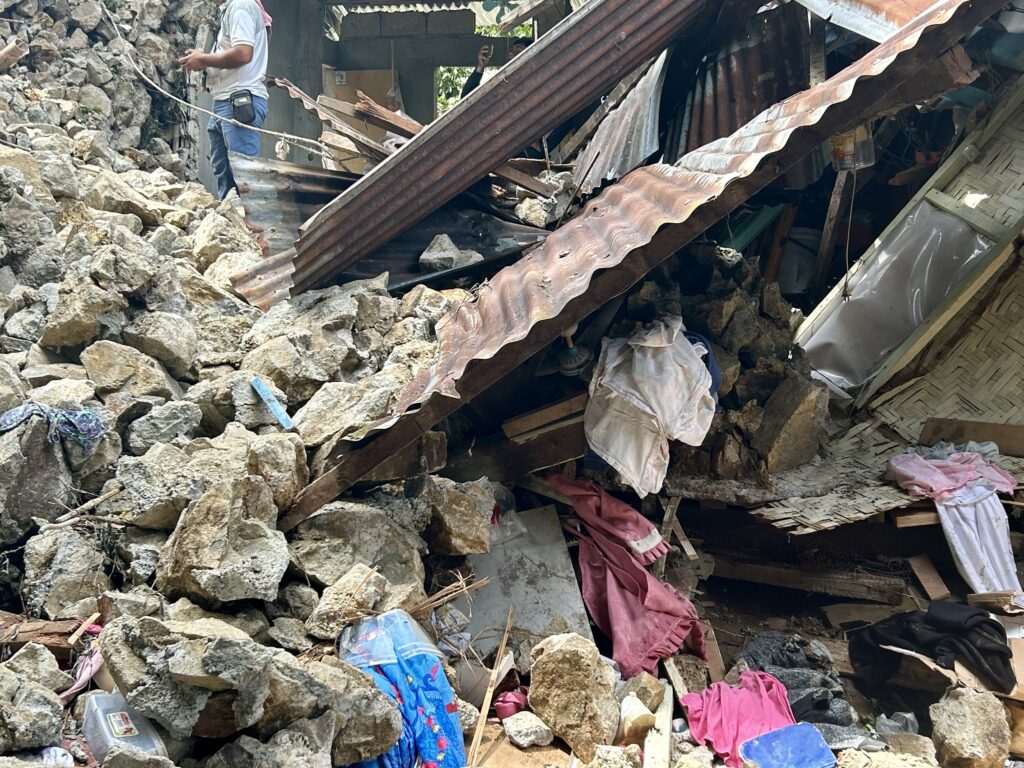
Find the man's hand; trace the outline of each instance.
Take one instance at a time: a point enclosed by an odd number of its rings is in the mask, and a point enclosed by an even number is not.
[[[482,73],[489,64],[493,53],[493,48],[489,45],[483,45],[478,54],[478,60],[476,68],[477,71]]]
[[[188,49],[185,55],[177,60],[179,64],[185,71],[196,72],[205,70],[208,66],[205,54],[201,51],[193,49]]]

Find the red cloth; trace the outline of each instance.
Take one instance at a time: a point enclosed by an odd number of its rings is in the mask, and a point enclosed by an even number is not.
[[[582,576],[582,594],[592,620],[613,642],[613,658],[619,664],[624,678],[630,679],[644,670],[654,674],[659,660],[672,656],[685,643],[690,650],[703,658],[705,654],[704,635],[693,604],[668,584],[657,579],[644,569],[630,552],[594,527],[589,529],[590,538],[581,535],[579,560]]]
[[[690,693],[679,699],[686,711],[690,732],[699,743],[707,745],[732,768],[740,768],[743,764],[739,751],[740,745],[748,740],[796,723],[788,702],[786,689],[777,679],[762,671],[747,670],[740,674],[740,687],[736,688],[724,683],[715,683],[701,693]]]
[[[552,486],[572,499],[576,515],[591,529],[596,529],[624,543],[638,560],[645,565],[653,563],[669,552],[670,547],[653,524],[627,504],[609,495],[605,490],[593,483],[574,481],[560,475],[551,475],[547,479]]]

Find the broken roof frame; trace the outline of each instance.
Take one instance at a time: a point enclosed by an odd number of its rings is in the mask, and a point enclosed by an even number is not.
[[[893,94],[926,63],[956,44],[961,37],[1001,7],[1001,0],[944,0],[833,78],[769,108],[735,133],[684,156],[675,166],[655,165],[635,170],[587,204],[581,213],[553,233],[543,245],[481,286],[475,302],[456,306],[438,325],[439,352],[435,365],[421,371],[399,397],[394,417],[374,427],[387,430],[356,450],[339,441],[329,459],[340,462],[305,489],[278,527],[287,531],[348,488],[370,470],[436,426],[443,419],[560,336],[562,331],[636,284],[647,273],[778,176],[830,136],[892,107]]]

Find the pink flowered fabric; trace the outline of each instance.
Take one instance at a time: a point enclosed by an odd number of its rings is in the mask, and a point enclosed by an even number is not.
[[[1014,477],[975,453],[954,453],[947,459],[928,459],[916,454],[901,454],[890,459],[887,466],[886,479],[894,482],[913,495],[929,497],[938,500],[948,497],[952,492],[976,482],[981,482],[992,486],[997,492],[1010,493],[1018,486]]]

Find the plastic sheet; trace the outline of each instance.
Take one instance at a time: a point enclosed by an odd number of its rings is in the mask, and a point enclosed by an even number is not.
[[[812,366],[820,377],[847,392],[865,383],[892,351],[914,332],[965,278],[993,244],[960,220],[922,201],[881,244],[873,259],[850,278],[851,297],[822,319],[803,345]]]

